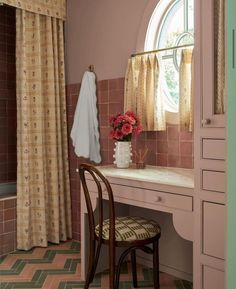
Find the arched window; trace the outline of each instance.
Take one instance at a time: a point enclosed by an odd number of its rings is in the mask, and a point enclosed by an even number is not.
[[[160,53],[160,60],[162,75],[161,73],[162,93],[164,94],[165,104],[165,110],[169,112],[178,112],[179,94],[179,68],[181,49],[175,49],[174,47],[185,45],[190,45],[194,43],[194,0],[160,0],[155,9],[150,20],[145,41],[145,51],[149,51],[159,49],[164,49]],[[172,49],[164,50],[166,48],[174,48]]]

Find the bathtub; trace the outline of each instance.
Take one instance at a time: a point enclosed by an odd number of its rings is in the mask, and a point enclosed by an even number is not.
[[[3,198],[16,195],[16,184],[15,182],[11,182],[9,183],[0,183],[0,198]]]

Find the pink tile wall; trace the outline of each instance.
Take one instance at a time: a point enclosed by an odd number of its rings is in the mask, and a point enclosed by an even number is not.
[[[193,138],[192,133],[184,132],[180,132],[178,125],[168,125],[166,131],[160,132],[143,132],[132,141],[132,148],[138,150],[148,148],[149,152],[147,158],[147,164],[153,165],[164,166],[191,168],[193,167]],[[113,163],[113,157],[114,141],[109,139],[108,135],[110,130],[109,125],[109,116],[123,111],[124,89],[124,78],[115,79],[98,81],[97,87],[98,107],[98,111],[100,131],[100,139],[102,160],[102,164],[109,164]],[[78,168],[80,163],[84,160],[75,156],[71,141],[69,141],[70,176],[71,184],[72,205],[73,223],[73,238],[79,240],[80,236],[80,188],[79,177],[75,170]],[[68,128],[70,133],[73,121],[74,113],[78,97],[80,86],[79,84],[67,85]]]
[[[16,250],[16,198],[12,198],[10,199],[0,200],[0,257]]]
[[[16,84],[15,51],[15,9],[5,6],[0,6],[0,183],[12,181],[16,181]]]

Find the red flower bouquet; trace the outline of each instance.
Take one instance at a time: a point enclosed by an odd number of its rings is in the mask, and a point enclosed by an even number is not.
[[[124,114],[120,114],[120,113],[114,116],[111,116],[109,121],[112,128],[112,130],[110,133],[110,138],[114,139],[118,141],[131,141],[132,135],[136,135],[140,133],[142,131],[142,127],[138,118],[133,112],[128,111]]]

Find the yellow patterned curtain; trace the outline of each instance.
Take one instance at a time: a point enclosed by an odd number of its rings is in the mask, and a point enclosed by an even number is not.
[[[215,60],[214,62],[215,66],[215,114],[225,114],[225,4],[226,0],[218,0],[214,2],[214,17],[215,15],[214,24],[214,44],[215,52],[214,50]]]
[[[18,248],[27,250],[35,246],[47,246],[48,241],[55,243],[72,237],[71,222],[71,204],[69,182],[66,111],[65,88],[64,61],[63,26],[62,20],[17,9],[16,14],[16,20],[17,38],[16,42],[17,90],[17,156],[18,160],[17,175],[17,236]]]
[[[180,128],[181,130],[185,130],[192,131],[193,127],[193,50],[191,49],[183,49],[182,51],[180,64],[179,77],[179,110],[180,124]]]
[[[57,18],[64,19],[65,21],[66,11],[66,0],[1,0],[1,3],[4,3],[10,6],[11,6],[31,12],[43,15],[45,15]]]
[[[158,88],[160,79],[159,74],[159,63],[156,54],[148,54],[150,55],[135,56],[128,60],[128,64],[126,72],[125,83],[124,112],[130,110],[137,114],[143,126],[143,130],[148,131],[156,131],[165,130],[166,128],[165,114],[163,106],[163,98]]]

